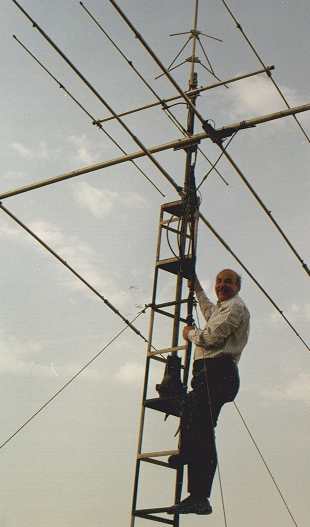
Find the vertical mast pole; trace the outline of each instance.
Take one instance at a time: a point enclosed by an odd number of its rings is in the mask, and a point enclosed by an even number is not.
[[[185,207],[188,207],[189,218],[191,216],[191,203],[195,202],[196,198],[195,178],[194,177],[195,158],[197,150],[197,145],[186,147],[186,156],[184,186],[184,197]],[[195,70],[196,49],[197,37],[197,28],[199,0],[195,0],[195,8],[193,28],[191,32],[193,41],[189,82],[189,90],[196,89],[198,84],[197,81],[197,74]],[[180,324],[179,321],[181,306],[180,302],[182,291],[182,277],[180,272],[177,280],[176,291],[176,301],[175,316],[172,339],[172,346],[178,346],[179,328]],[[180,257],[183,257],[186,246],[186,235],[188,220],[185,215],[181,226]],[[191,136],[194,131],[195,114],[192,108],[189,106],[187,120],[187,131]],[[188,322],[192,323],[193,291],[191,288],[190,295],[190,301],[188,307]],[[195,263],[195,240],[192,247],[192,254]],[[191,98],[193,105],[195,105],[197,95],[193,95]],[[192,220],[190,228],[192,233],[195,227]]]
[[[197,203],[195,179],[195,163],[197,151],[197,145],[186,148],[186,156],[184,186],[184,199],[185,209],[184,216],[182,221],[179,254],[180,258],[183,258],[186,247],[186,234],[189,226],[192,242],[191,250],[193,266],[193,270],[195,270],[196,253],[197,217],[195,210]],[[199,0],[195,0],[195,9],[192,33],[192,51],[189,84],[189,90],[196,89],[198,84],[197,74],[195,69],[196,57],[197,28]],[[182,269],[177,278],[176,291],[176,303],[172,342],[172,346],[177,346],[179,337],[181,306],[180,301],[182,297]],[[194,282],[192,279],[187,306],[187,323],[192,325],[193,321],[194,289]],[[175,504],[180,501],[182,492],[184,468],[180,467],[177,471],[176,479]],[[183,384],[187,386],[192,344],[189,341],[185,360],[184,371]],[[190,136],[194,133],[195,115],[192,107],[188,107],[187,124],[187,131]],[[177,513],[174,517],[174,523],[173,527],[179,527],[180,521],[180,517]],[[190,99],[195,107],[197,95],[193,95]]]

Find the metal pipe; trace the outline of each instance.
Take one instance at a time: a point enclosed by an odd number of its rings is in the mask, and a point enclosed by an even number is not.
[[[233,124],[228,127],[224,127],[223,130],[230,127],[233,128],[235,127],[239,129],[243,128],[242,124],[244,123],[246,127],[256,126],[257,124],[261,124],[270,121],[289,116],[306,111],[310,110],[310,103],[306,104],[295,107],[285,110],[283,110],[269,114],[266,114],[260,117],[257,117],[237,123]]]
[[[133,25],[131,22],[115,1],[116,0],[109,0],[109,1],[134,33],[136,38],[139,40],[157,64],[177,90],[187,103],[189,107],[193,110],[198,119],[204,124],[205,120],[190,99],[184,92],[179,85],[171,75],[167,69],[160,60],[142,36]]]
[[[100,30],[106,37],[126,62],[129,67],[134,71],[139,78],[157,99],[159,103],[165,111],[166,115],[175,127],[176,126],[185,136],[190,135],[180,122],[171,111],[169,107],[164,103],[162,99],[145,78],[135,66],[132,60],[130,60],[118,45],[90,11],[84,5],[82,1],[80,3],[83,9]],[[211,166],[213,165],[214,169],[217,174],[226,185],[229,185],[224,178],[214,166],[202,150],[198,149],[201,154],[208,162]],[[197,23],[198,10],[196,6],[196,15],[194,21],[195,28],[192,31],[193,34],[189,37],[194,39],[194,46],[199,33],[196,28]],[[192,53],[192,64],[195,64],[195,48]],[[190,91],[193,87],[197,88],[197,84],[195,86],[191,80],[189,86]],[[94,124],[100,127],[101,123],[94,121]],[[191,99],[196,95],[192,94]],[[183,49],[179,52],[183,51]]]
[[[106,161],[83,167],[79,169],[68,172],[61,175],[43,180],[21,187],[1,193],[0,194],[0,200],[56,183],[112,166],[145,156],[145,151],[139,151],[131,154]],[[253,127],[258,124],[288,116],[294,114],[310,110],[310,103],[297,107],[251,119],[242,121],[222,128],[215,131],[225,132],[231,130],[235,131]],[[211,136],[206,132],[202,132],[195,134],[191,137],[178,139],[164,144],[149,148],[148,151],[152,154],[171,149],[183,149],[198,142]],[[174,188],[179,188],[174,181]]]
[[[241,75],[233,78],[210,85],[201,87],[194,90],[186,91],[187,96],[190,97],[215,88],[222,86],[226,84],[230,84],[238,81],[270,71],[274,69],[273,64],[265,69],[258,70],[247,74]],[[119,117],[130,115],[134,113],[148,109],[180,99],[181,95],[170,97],[157,102],[150,103],[140,107],[118,114]],[[102,123],[114,120],[113,116],[112,116],[94,121],[94,123]]]
[[[196,54],[197,34],[198,9],[199,7],[199,0],[195,0],[195,11],[194,15],[193,28],[191,33],[193,38],[192,53],[191,68],[190,75],[189,88],[191,89],[193,85],[194,81],[195,73],[195,58]]]
[[[109,0],[111,3],[134,32],[136,36],[141,42],[155,61],[166,74],[170,81],[188,104],[190,109],[193,111],[202,124],[204,129],[209,132],[214,143],[218,145],[226,158],[234,168],[245,183],[248,188],[268,215],[271,220],[294,253],[302,265],[307,274],[310,275],[310,271],[308,267],[304,262],[287,238],[277,223],[272,217],[270,212],[261,201],[257,194],[248,182],[237,165],[225,149],[218,133],[202,116],[197,110],[186,94],[182,90],[178,84],[169,73],[153,51],[131,23],[126,16],[118,6],[114,0]],[[309,109],[309,105],[305,105],[297,111],[292,111],[287,102],[288,110],[276,113],[271,116],[266,116],[257,120],[255,119],[243,126],[238,126],[238,129],[246,128],[270,120],[289,115],[294,115],[300,111],[304,111]],[[235,130],[232,126],[232,134]],[[310,142],[307,135],[306,136]]]

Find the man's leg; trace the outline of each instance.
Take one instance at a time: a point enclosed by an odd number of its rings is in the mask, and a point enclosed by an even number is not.
[[[178,466],[178,464],[188,464],[188,490],[191,495],[179,504],[171,508],[171,513],[184,513],[210,514],[212,509],[208,499],[210,495],[217,464],[217,456],[214,431],[220,411],[224,403],[234,399],[239,389],[239,380],[238,371],[232,361],[226,358],[207,360],[208,366],[199,360],[194,363],[194,375],[192,383],[193,390],[187,394],[181,420],[181,435],[180,456],[170,456],[174,458],[172,466]]]
[[[211,415],[206,419],[206,404],[205,391],[195,389],[188,393],[185,402],[181,420],[180,455],[170,457],[169,462],[172,466],[178,466],[178,464],[188,464],[188,486],[189,496],[176,505],[170,508],[169,513],[193,513],[206,515],[212,513],[212,508],[209,502],[208,497],[210,493],[212,482],[216,468],[216,450]]]
[[[205,363],[198,361],[195,371],[196,375],[193,380],[193,402],[196,408],[193,412],[192,433],[192,441],[191,450],[188,456],[188,492],[198,497],[210,497],[212,485],[217,466],[217,456],[215,436],[215,429],[221,409],[224,403],[234,399],[239,389],[239,380],[238,371],[235,365],[228,357],[218,359],[208,360]]]
[[[199,422],[196,427],[196,436],[195,441],[192,446],[192,450],[188,460],[188,492],[193,495],[199,497],[210,497],[212,485],[217,466],[217,454],[215,436],[215,431],[214,427],[218,418],[222,404],[215,405],[208,401],[203,397],[201,412],[199,412]]]

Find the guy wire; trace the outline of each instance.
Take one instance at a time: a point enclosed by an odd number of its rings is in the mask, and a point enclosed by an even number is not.
[[[279,495],[288,513],[296,527],[299,527],[293,515],[283,494],[276,480],[263,455],[261,450],[258,445],[253,435],[248,426],[244,417],[241,413],[240,409],[234,401],[235,408],[252,442],[260,457]]]
[[[46,243],[36,234],[24,223],[20,220],[0,202],[0,209],[4,212],[16,223],[21,227],[45,249],[51,254],[75,276],[79,280],[98,297],[105,303],[107,307],[111,310],[119,317],[140,337],[148,344],[148,339],[125,317],[121,314],[119,310],[108,300],[93,286],[85,279],[69,264],[60,256]]]
[[[19,433],[48,406],[54,400],[78,377],[113,343],[114,342],[128,329],[128,323],[101,349],[86,363],[59,389],[43,404],[39,408],[39,409],[32,414],[23,424],[19,426],[17,430],[10,435],[7,439],[0,444],[0,450],[5,446]],[[134,317],[130,323],[131,324],[145,311],[142,310]]]

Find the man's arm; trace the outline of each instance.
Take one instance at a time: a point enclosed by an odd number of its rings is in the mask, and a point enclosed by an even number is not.
[[[195,344],[203,347],[206,349],[222,347],[226,340],[240,325],[244,317],[244,310],[241,304],[233,303],[219,308],[218,313],[209,321],[203,330],[196,329],[190,326],[184,327],[183,337],[187,340],[189,340]]]
[[[197,277],[196,276],[194,284],[194,288],[199,305],[201,311],[206,321],[208,321],[209,318],[214,309],[214,305],[209,299],[205,293]]]

